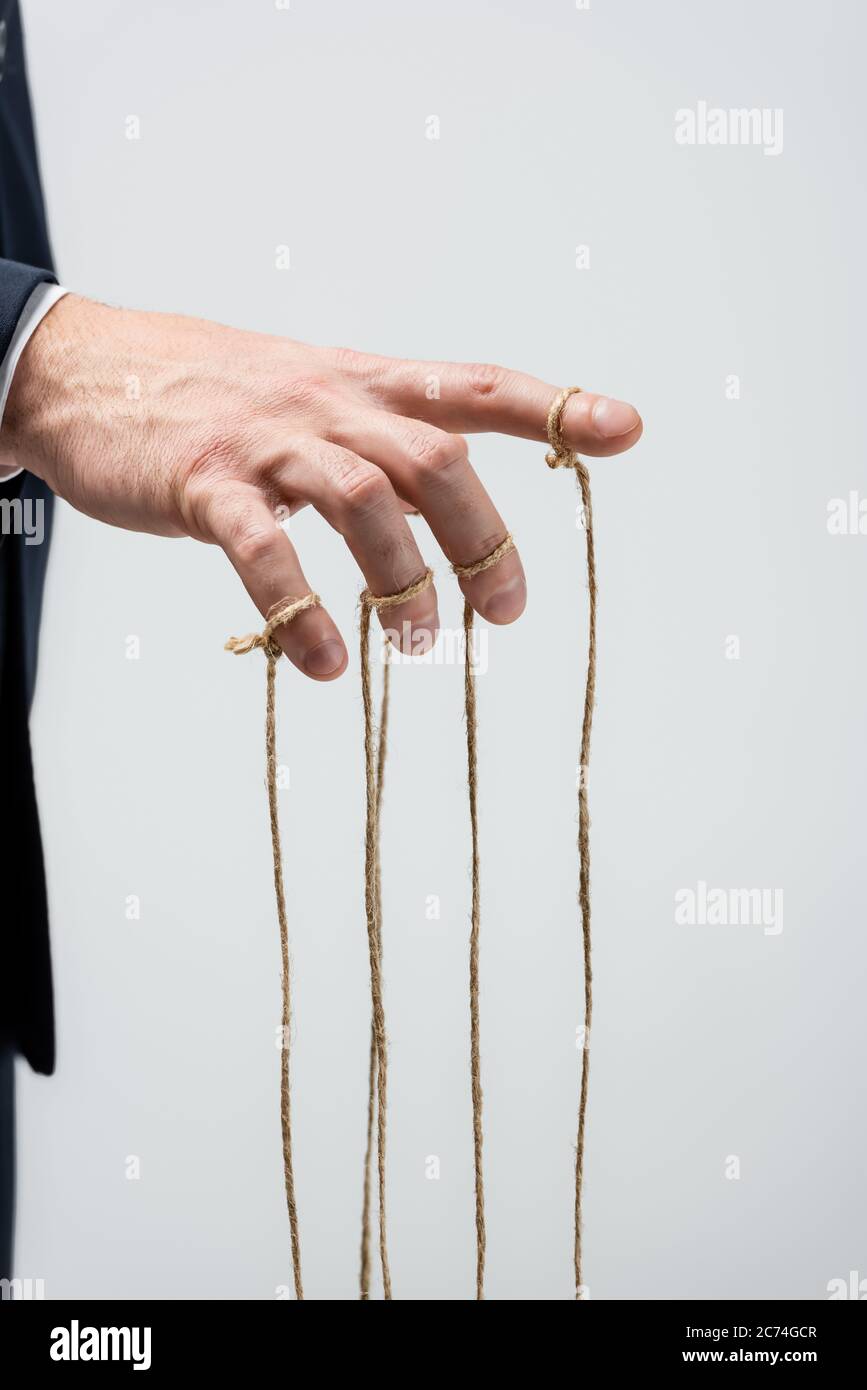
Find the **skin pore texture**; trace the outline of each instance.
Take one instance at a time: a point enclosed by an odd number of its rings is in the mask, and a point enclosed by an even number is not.
[[[492,365],[405,361],[339,348],[318,347],[186,317],[113,308],[68,293],[50,310],[29,341],[15,372],[0,433],[0,466],[24,466],[76,508],[108,524],[165,536],[187,536],[222,547],[263,617],[276,602],[317,589],[327,605],[327,576],[310,583],[278,519],[310,503],[344,538],[373,594],[384,595],[405,590],[426,571],[406,514],[422,513],[450,564],[469,565],[493,551],[510,531],[469,463],[465,433],[492,431],[545,442],[547,412],[559,387]],[[565,442],[589,456],[610,456],[628,449],[641,436],[642,422],[632,406],[588,391],[569,398],[562,420]],[[307,610],[275,635],[285,653],[298,668],[315,679],[332,679],[344,672],[348,653],[325,606]],[[526,606],[526,585],[519,555],[514,549],[495,566],[459,584],[470,605],[490,623],[512,623]],[[388,612],[384,622],[414,652],[434,640],[438,626],[436,592],[431,588]],[[439,399],[429,399],[431,378],[436,379]]]

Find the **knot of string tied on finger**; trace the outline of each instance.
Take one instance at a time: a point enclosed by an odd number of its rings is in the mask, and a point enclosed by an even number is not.
[[[373,1161],[376,1156],[379,1260],[384,1300],[392,1300],[386,1213],[387,1098],[388,1054],[383,985],[382,874],[380,826],[386,763],[390,689],[389,641],[386,636],[378,726],[375,718],[370,661],[370,614],[389,610],[420,595],[434,582],[429,568],[422,577],[398,593],[378,596],[365,589],[360,598],[360,656],[364,735],[365,791],[364,893],[370,977],[371,1015],[368,1066],[367,1131],[363,1171],[359,1298],[371,1298],[371,1239],[373,1191]],[[581,499],[589,602],[587,668],[580,731],[580,775],[578,781],[578,899],[583,970],[583,1024],[574,1173],[573,1244],[574,1298],[585,1297],[582,1241],[584,1166],[589,1079],[589,1045],[593,1003],[592,985],[589,814],[587,784],[596,678],[596,571],[589,472],[564,437],[563,414],[568,399],[582,388],[569,386],[554,397],[547,417],[548,467],[574,470]],[[280,651],[273,634],[303,612],[320,604],[318,595],[312,593],[285,599],[270,610],[263,632],[226,642],[226,649],[240,655],[262,648],[267,658],[265,743],[274,884],[281,949],[282,975],[281,1129],[285,1187],[296,1298],[303,1299],[299,1226],[293,1165],[290,1078],[290,1040],[292,1021],[289,943],[277,801],[275,674]],[[476,680],[473,650],[474,611],[465,596],[463,619],[465,646],[464,708],[466,732],[468,801],[471,845],[471,894],[469,956],[470,1086],[474,1172],[476,1299],[483,1301],[487,1245],[483,1172],[483,1097],[481,1077],[480,982],[481,902]],[[489,554],[465,565],[452,564],[452,571],[460,581],[471,580],[501,562],[516,547],[510,534]]]

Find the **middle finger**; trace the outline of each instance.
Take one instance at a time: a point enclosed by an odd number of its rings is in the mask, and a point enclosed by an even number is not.
[[[461,436],[453,435],[429,425],[394,414],[371,410],[354,414],[344,436],[331,431],[331,438],[376,463],[390,478],[397,492],[423,514],[448,560],[456,566],[470,566],[490,555],[508,537],[507,527],[468,460],[466,445]],[[515,548],[490,568],[472,577],[459,579],[461,590],[473,608],[492,624],[512,623],[522,613],[526,603],[526,583],[523,568]]]

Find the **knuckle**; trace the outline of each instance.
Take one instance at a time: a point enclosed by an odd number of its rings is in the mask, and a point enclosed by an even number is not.
[[[186,469],[186,480],[191,487],[219,478],[230,472],[239,455],[239,443],[240,429],[233,423],[228,424],[224,421],[207,429],[196,442],[191,459]]]
[[[342,386],[371,395],[376,399],[387,396],[389,388],[393,381],[394,364],[391,359],[345,347],[329,349],[328,356],[329,365],[333,367]]]
[[[190,534],[209,541],[216,541],[240,567],[256,568],[273,557],[275,544],[279,544],[280,534],[277,523],[269,524],[269,517],[252,503],[247,489],[227,480],[214,480],[202,476],[190,481],[185,490],[185,514],[190,524]]]
[[[274,389],[281,413],[290,410],[317,416],[331,401],[335,393],[336,381],[332,374],[325,370],[304,368],[290,372]]]
[[[487,398],[501,391],[505,383],[507,374],[505,369],[497,365],[491,364],[470,364],[465,367],[467,387],[471,394],[483,398]]]
[[[351,348],[340,346],[330,350],[331,356],[335,369],[343,375],[353,378],[366,376],[366,368],[369,361],[366,354]]]
[[[467,452],[465,441],[459,436],[451,435],[441,431],[433,430],[419,432],[413,435],[408,444],[408,453],[413,467],[422,474],[432,478],[439,478],[452,471],[454,467],[466,462]]]
[[[267,563],[273,555],[276,536],[276,528],[264,525],[260,520],[239,515],[234,518],[230,528],[231,543],[234,556],[240,566],[245,568],[256,569]]]
[[[390,485],[385,475],[378,469],[362,460],[351,460],[338,472],[335,482],[338,495],[342,505],[353,512],[366,512],[378,509],[386,503],[390,490]]]
[[[236,462],[238,455],[236,435],[232,432],[214,430],[198,442],[186,467],[180,472],[176,486],[177,509],[190,535],[202,538],[208,537],[213,533],[218,503],[227,495],[233,478],[237,474]]]

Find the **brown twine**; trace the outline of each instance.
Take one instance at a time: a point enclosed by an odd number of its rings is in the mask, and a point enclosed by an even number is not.
[[[289,942],[277,800],[275,684],[276,663],[282,651],[272,637],[279,627],[292,621],[301,613],[320,604],[319,596],[312,592],[299,599],[284,599],[269,611],[265,627],[260,634],[250,634],[243,638],[229,638],[225,645],[226,650],[241,656],[261,647],[266,653],[266,719],[265,728],[267,787],[271,834],[274,884],[280,937],[282,977],[281,1070],[280,1088],[282,1145],[285,1191],[289,1220],[294,1282],[297,1300],[303,1300],[299,1229],[293,1168],[289,1053],[292,1021]]]
[[[582,500],[586,538],[589,603],[589,642],[580,755],[579,808],[579,899],[582,927],[584,974],[585,1017],[576,1152],[574,1261],[576,1300],[583,1294],[582,1253],[582,1214],[583,1178],[589,1075],[589,1038],[592,1013],[591,930],[589,860],[589,813],[586,780],[589,759],[596,672],[596,582],[590,480],[585,466],[565,441],[562,431],[562,413],[569,397],[580,392],[579,386],[563,389],[552,402],[547,419],[547,431],[551,449],[545,458],[550,468],[568,467],[575,471]],[[464,606],[465,662],[465,712],[467,740],[468,787],[472,848],[472,908],[470,950],[471,1087],[473,1114],[477,1259],[476,1300],[483,1300],[486,1241],[482,1156],[483,1150],[483,1113],[480,1063],[479,970],[480,930],[480,872],[477,797],[477,706],[472,646],[474,613],[466,599]],[[511,534],[487,556],[469,565],[451,565],[458,579],[471,579],[493,567],[515,548]]]
[[[477,794],[477,720],[473,638],[474,610],[465,599],[463,616],[465,651],[465,715],[467,746],[468,791],[472,850],[472,894],[469,975],[471,1044],[470,1051],[471,1091],[473,1124],[476,1244],[476,1301],[483,1301],[486,1246],[483,1169],[483,1094],[481,1082],[479,980],[480,936],[480,869]],[[452,564],[452,572],[460,579],[473,578],[493,567],[515,548],[512,536],[508,535],[487,557],[468,565]]]
[[[379,842],[379,814],[386,754],[386,743],[381,726],[378,747],[374,736],[373,700],[370,667],[370,623],[372,610],[385,611],[409,601],[429,588],[433,581],[433,572],[427,568],[421,579],[396,594],[377,596],[366,589],[361,596],[360,629],[361,678],[363,707],[366,790],[365,858],[365,899],[370,965],[372,1017],[372,1032],[375,1045],[369,1071],[368,1117],[370,1136],[365,1159],[365,1201],[362,1218],[360,1293],[362,1300],[369,1299],[370,1266],[369,1255],[370,1170],[373,1122],[373,1086],[376,1082],[376,1119],[380,1261],[385,1301],[392,1299],[386,1228],[386,1169],[387,1045],[382,984],[381,881]]]
[[[477,728],[473,638],[473,609],[465,600],[464,609],[465,660],[465,708],[468,785],[472,856],[472,883],[469,976],[471,1042],[470,1049],[471,1091],[473,1119],[474,1173],[476,1241],[476,1297],[479,1302],[484,1299],[484,1281],[486,1246],[483,1170],[483,1095],[481,1083],[479,983],[480,927],[480,877],[477,799]]]
[[[590,479],[586,467],[564,440],[562,430],[562,413],[569,396],[580,392],[580,387],[570,387],[560,392],[552,403],[548,414],[547,427],[551,450],[545,457],[550,468],[568,467],[574,469],[582,502],[585,533],[589,603],[588,659],[582,722],[579,771],[579,900],[582,928],[584,979],[584,1027],[576,1151],[574,1251],[575,1299],[581,1300],[584,1290],[582,1260],[582,1206],[592,1013],[591,923],[589,817],[587,782],[596,678],[596,621],[597,591]]]
[[[386,650],[378,740],[375,736],[369,645],[371,612],[387,610],[414,598],[431,586],[434,574],[428,568],[422,578],[398,593],[378,597],[365,590],[361,596],[360,636],[366,787],[365,866],[365,903],[370,964],[372,1009],[368,1080],[367,1140],[365,1149],[359,1297],[370,1299],[370,1219],[374,1128],[376,1133],[379,1216],[379,1249],[385,1300],[392,1298],[386,1231],[386,1157],[387,1049],[382,983],[382,894],[380,820],[386,759],[389,700],[389,662]],[[584,1031],[575,1165],[574,1242],[575,1299],[583,1298],[582,1210],[592,999],[589,815],[587,784],[596,675],[596,617],[597,593],[590,479],[587,469],[562,436],[562,414],[569,397],[582,389],[574,386],[562,390],[552,402],[547,419],[548,467],[574,469],[582,502],[585,531],[589,601],[588,660],[581,733],[579,793],[579,891],[584,967]],[[275,629],[321,601],[314,593],[297,600],[286,599],[271,610],[263,633],[228,640],[226,649],[241,655],[262,647],[267,657],[266,712],[266,758],[275,888],[282,955],[283,1039],[281,1074],[281,1111],[284,1169],[296,1295],[303,1299],[292,1155],[289,1070],[289,1036],[291,1012],[288,936],[277,806],[274,690],[276,663],[281,651],[273,639]],[[486,1246],[483,1171],[483,1095],[481,1083],[479,986],[480,931],[480,876],[477,755],[477,711],[473,649],[474,609],[464,601],[465,676],[468,788],[472,850],[472,900],[469,968],[476,1239],[476,1298],[483,1301]],[[451,565],[459,579],[470,579],[492,568],[516,547],[510,534],[489,555],[468,565]]]
[[[360,1257],[360,1298],[367,1301],[370,1296],[370,1234],[371,1172],[374,1143],[374,1124],[376,1108],[377,1068],[377,1044],[375,1024],[372,1015],[371,1022],[369,1057],[367,1125],[364,1165],[361,1250]],[[390,666],[389,655],[390,643],[386,640],[383,653],[384,665],[377,756],[376,791],[377,827],[380,823],[387,743],[387,729],[389,706]],[[376,871],[377,920],[381,928],[381,871],[380,838],[378,834],[376,850]],[[381,963],[382,957],[381,929],[377,937]]]

